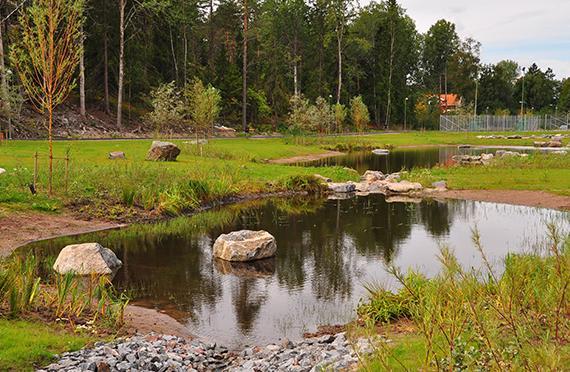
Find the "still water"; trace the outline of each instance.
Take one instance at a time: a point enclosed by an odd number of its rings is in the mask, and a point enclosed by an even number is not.
[[[475,147],[464,149],[460,149],[455,146],[439,147],[397,149],[392,151],[387,155],[375,155],[370,151],[356,152],[350,153],[336,157],[327,158],[309,162],[301,163],[302,165],[321,166],[336,166],[349,167],[357,170],[359,174],[363,174],[367,170],[378,170],[384,173],[391,173],[398,172],[404,169],[421,168],[429,168],[439,164],[443,165],[452,163],[452,155],[462,154],[477,155],[486,152],[495,153],[497,149],[488,149]],[[533,150],[516,150],[519,152],[530,152]]]
[[[502,257],[509,252],[538,249],[545,244],[547,223],[554,222],[567,233],[570,229],[570,213],[544,209],[469,201],[424,201],[420,203],[388,203],[383,196],[378,195],[339,201],[325,200],[269,200],[230,206],[191,217],[148,226],[133,226],[126,229],[66,238],[38,243],[25,247],[23,252],[33,251],[40,256],[55,255],[67,244],[96,241],[114,250],[124,264],[113,281],[119,288],[130,291],[135,303],[164,311],[186,325],[191,332],[201,337],[234,347],[272,342],[284,337],[297,340],[306,331],[312,331],[320,324],[338,324],[352,320],[357,303],[366,296],[365,285],[384,285],[392,287],[396,284],[385,271],[385,264],[394,264],[404,269],[415,268],[431,276],[441,268],[436,257],[440,246],[447,245],[454,249],[460,262],[467,267],[480,267],[481,261],[471,242],[471,229],[477,226],[488,254],[499,270]],[[213,242],[222,233],[245,228],[267,230],[277,238],[278,250],[276,258],[249,264],[238,265],[214,260],[211,255]]]

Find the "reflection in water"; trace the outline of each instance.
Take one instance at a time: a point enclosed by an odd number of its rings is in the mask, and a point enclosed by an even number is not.
[[[398,172],[404,169],[409,170],[413,168],[430,168],[438,164],[449,164],[453,155],[462,154],[468,154],[473,155],[485,152],[494,152],[498,149],[470,148],[465,148],[459,149],[455,146],[447,147],[420,148],[400,149],[392,150],[389,155],[376,155],[369,151],[348,153],[342,156],[327,158],[301,164],[315,166],[340,166],[353,168],[362,174],[367,170],[378,170],[384,173],[391,173]]]
[[[471,229],[477,224],[490,257],[498,264],[505,253],[543,246],[546,236],[546,223],[554,221],[567,230],[570,226],[570,214],[551,210],[467,201],[404,203],[387,203],[384,197],[378,195],[347,200],[308,200],[287,202],[281,199],[239,205],[155,225],[136,226],[123,230],[72,237],[34,244],[26,248],[42,255],[55,254],[66,244],[97,241],[113,249],[124,263],[114,281],[119,288],[131,291],[137,303],[163,310],[185,323],[193,333],[232,346],[272,342],[281,337],[298,338],[303,331],[314,330],[317,324],[346,322],[351,319],[358,301],[365,295],[364,284],[395,284],[384,271],[385,264],[392,263],[405,269],[416,268],[429,275],[435,274],[440,266],[436,257],[439,247],[445,243],[455,250],[459,260],[463,265],[479,267],[480,260],[471,243]],[[212,259],[212,244],[220,234],[245,228],[267,230],[275,236],[278,244],[277,256],[273,259],[247,264],[235,264]]]

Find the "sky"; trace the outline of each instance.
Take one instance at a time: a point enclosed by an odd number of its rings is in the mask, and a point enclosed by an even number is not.
[[[400,4],[415,21],[419,32],[423,33],[438,20],[444,18],[456,24],[458,34],[463,38],[471,37],[482,43],[481,58],[484,63],[494,63],[504,59],[511,59],[526,67],[536,62],[542,70],[551,67],[558,78],[570,77],[570,0],[399,0]],[[361,5],[367,4],[371,0],[361,0]]]

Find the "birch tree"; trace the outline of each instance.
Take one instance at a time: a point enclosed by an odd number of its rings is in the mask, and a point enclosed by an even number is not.
[[[84,4],[83,0],[34,0],[30,6],[23,11],[20,17],[21,34],[14,44],[11,51],[11,60],[16,67],[22,84],[35,108],[44,114],[47,110],[48,122],[49,166],[49,193],[52,194],[53,165],[53,146],[52,137],[54,109],[63,102],[75,86],[74,78],[82,53],[82,17]]]

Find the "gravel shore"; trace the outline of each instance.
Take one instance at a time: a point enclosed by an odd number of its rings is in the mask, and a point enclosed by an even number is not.
[[[361,339],[354,343],[349,342],[343,332],[336,335],[327,335],[295,342],[285,340],[278,344],[271,344],[264,347],[249,347],[237,352],[231,351],[224,347],[195,340],[188,341],[175,336],[157,335],[138,336],[109,343],[98,343],[92,348],[59,355],[56,362],[40,370],[41,371],[204,371],[298,371],[345,370],[351,369],[358,363],[358,355],[372,352],[372,347],[367,340]]]

